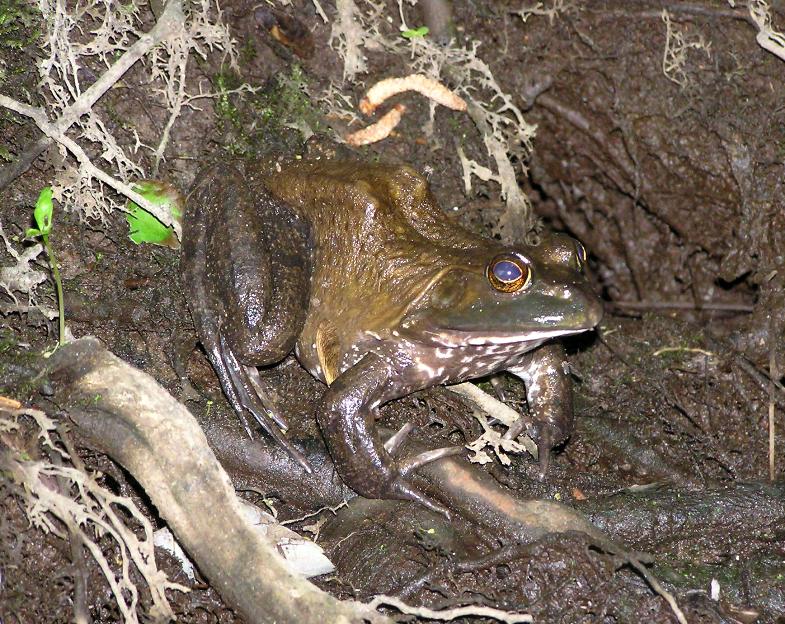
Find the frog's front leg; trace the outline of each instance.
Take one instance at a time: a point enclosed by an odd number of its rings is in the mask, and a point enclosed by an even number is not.
[[[375,354],[367,354],[363,359],[341,375],[331,384],[320,405],[317,417],[338,472],[345,483],[357,493],[368,498],[395,499],[416,501],[437,512],[449,517],[449,513],[442,505],[433,501],[412,473],[418,467],[443,457],[462,452],[462,447],[452,447],[425,452],[404,460],[396,460],[386,449],[379,436],[375,423],[375,414],[382,402],[396,398],[390,394],[391,365]]]
[[[526,386],[528,407],[533,421],[531,434],[537,444],[541,471],[544,475],[549,465],[551,449],[566,440],[572,431],[574,419],[572,400],[572,386],[565,350],[560,342],[553,342],[542,346],[524,355],[518,364],[507,369],[512,374],[523,380]],[[513,439],[521,433],[526,423],[520,418],[503,437]]]

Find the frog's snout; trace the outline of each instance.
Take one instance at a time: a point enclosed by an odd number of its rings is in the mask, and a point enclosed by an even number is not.
[[[604,315],[604,305],[601,299],[592,292],[591,295],[588,299],[586,316],[587,322],[590,328],[596,327],[602,319]]]
[[[604,316],[604,306],[602,301],[591,288],[588,284],[575,284],[570,295],[566,299],[572,302],[573,318],[580,324],[582,328],[587,330],[592,329],[598,325]]]

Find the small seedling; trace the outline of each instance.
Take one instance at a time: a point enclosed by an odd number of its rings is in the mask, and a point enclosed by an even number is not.
[[[180,247],[173,228],[165,225],[154,216],[140,207],[135,202],[129,202],[126,218],[129,225],[129,237],[135,244],[150,243],[175,248]],[[183,199],[179,192],[172,186],[166,183],[152,180],[146,180],[138,183],[134,189],[150,202],[161,207],[169,212],[174,220],[179,222],[182,218],[183,206]]]
[[[401,36],[411,40],[425,37],[429,32],[429,28],[426,26],[422,26],[420,27],[401,31]]]
[[[52,229],[53,209],[53,192],[51,187],[45,187],[39,195],[34,211],[34,218],[38,227],[28,229],[25,236],[29,238],[41,237],[46,252],[52,269],[52,274],[55,282],[57,294],[59,319],[58,323],[59,331],[59,344],[63,345],[65,341],[64,309],[62,283],[55,255],[49,241],[49,235]]]

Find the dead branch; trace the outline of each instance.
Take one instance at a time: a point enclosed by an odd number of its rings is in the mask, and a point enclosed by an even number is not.
[[[90,176],[97,178],[153,215],[164,224],[173,227],[178,237],[181,237],[181,225],[176,222],[168,211],[151,202],[135,191],[128,185],[116,179],[101,169],[95,166],[81,147],[63,132],[58,129],[57,125],[48,121],[45,110],[24,104],[0,94],[0,105],[32,119],[46,136],[59,143],[74,155],[80,165],[81,170]]]
[[[40,140],[25,150],[24,157],[21,161],[29,160],[28,166],[55,141],[59,142],[76,156],[83,165],[90,162],[80,147],[82,158],[71,148],[75,143],[66,144],[60,138],[65,138],[65,132],[95,105],[105,92],[118,82],[127,71],[140,59],[161,42],[182,32],[184,18],[181,0],[170,0],[154,26],[148,33],[142,34],[136,42],[131,46],[87,89],[69,106],[64,109],[60,117],[54,123],[49,121],[44,111],[15,101],[5,96],[0,97],[0,105],[32,118],[47,137],[45,144]],[[179,238],[179,225],[175,224],[171,217],[134,192],[128,187],[95,167],[90,163],[89,167],[96,171],[95,176],[154,215],[165,224],[175,226]],[[0,182],[7,184],[26,170],[9,164],[0,174]]]
[[[83,432],[98,443],[137,479],[186,550],[225,600],[251,623],[287,623],[360,622],[364,620],[381,623],[390,621],[365,605],[339,601],[289,571],[273,545],[255,533],[246,522],[228,477],[214,456],[201,429],[190,413],[148,375],[130,366],[104,349],[95,338],[83,338],[62,348],[52,357],[50,373],[71,408],[71,416]]]

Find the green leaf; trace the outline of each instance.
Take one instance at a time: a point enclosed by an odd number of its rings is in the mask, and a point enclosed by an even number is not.
[[[126,219],[129,225],[129,238],[136,244],[146,243],[159,244],[163,244],[171,238],[173,233],[171,228],[167,227],[151,214],[145,211],[136,204],[132,202],[126,215]]]
[[[129,202],[126,218],[129,225],[129,237],[135,244],[149,243],[176,248],[178,244],[173,228],[165,225],[154,216],[133,202]],[[166,183],[153,180],[146,180],[138,183],[134,189],[153,204],[159,206],[170,214],[175,221],[180,222],[183,212],[183,198],[174,187]]]
[[[34,238],[42,235],[42,233],[39,229],[33,228],[31,228],[26,231],[25,236],[27,238]]]
[[[48,235],[51,231],[52,226],[53,204],[52,200],[53,192],[51,187],[45,187],[40,193],[34,211],[34,218],[39,230],[34,236],[43,235]]]
[[[422,26],[420,27],[401,31],[401,36],[408,39],[422,38],[429,33],[429,28],[426,26]]]

